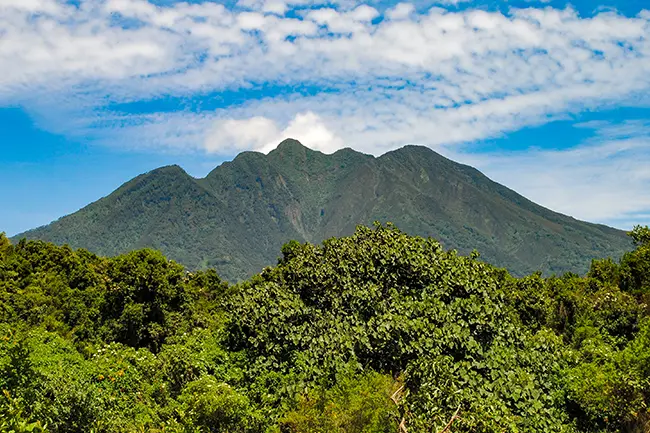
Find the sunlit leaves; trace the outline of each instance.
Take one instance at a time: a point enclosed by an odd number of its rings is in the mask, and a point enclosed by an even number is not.
[[[109,259],[40,242],[23,242],[6,248],[0,258],[0,391],[0,427],[17,431],[127,431],[283,433],[394,432],[401,423],[410,432],[442,431],[452,420],[454,432],[608,432],[641,430],[650,417],[650,329],[647,282],[650,278],[650,251],[641,229],[635,229],[638,247],[620,261],[594,260],[590,274],[543,278],[538,274],[519,279],[479,261],[477,256],[465,257],[444,249],[434,240],[408,236],[391,225],[359,228],[351,237],[328,239],[321,246],[291,242],[284,247],[278,265],[234,287],[224,283],[214,271],[190,273],[151,249]]]

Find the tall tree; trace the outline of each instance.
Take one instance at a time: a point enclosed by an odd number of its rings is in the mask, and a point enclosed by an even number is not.
[[[0,254],[4,254],[11,246],[11,242],[10,241],[6,236],[5,232],[0,232]]]
[[[650,228],[647,226],[643,226],[637,225],[629,234],[632,238],[637,246],[650,245]]]
[[[638,294],[650,294],[650,227],[637,225],[629,234],[632,238],[637,246],[636,250],[625,254],[621,261],[622,278],[621,281],[622,288],[630,292]]]

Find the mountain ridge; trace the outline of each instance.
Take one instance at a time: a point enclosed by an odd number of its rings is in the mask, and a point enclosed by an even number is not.
[[[194,178],[177,165],[164,166],[133,178],[108,195],[71,214],[49,224],[15,236],[14,240],[24,237],[85,248],[102,255],[114,255],[137,248],[153,247],[191,268],[215,267],[224,278],[234,281],[246,278],[275,262],[281,245],[292,239],[317,243],[329,237],[351,234],[357,225],[391,221],[409,234],[434,237],[446,246],[466,253],[477,248],[485,260],[521,275],[540,270],[546,273],[585,272],[592,258],[611,256],[615,258],[633,247],[625,232],[599,224],[587,223],[540,206],[510,189],[493,181],[475,168],[452,161],[424,146],[408,145],[376,157],[345,148],[328,155],[308,148],[296,140],[287,139],[269,153],[242,152],[231,161],[224,162],[203,178]]]

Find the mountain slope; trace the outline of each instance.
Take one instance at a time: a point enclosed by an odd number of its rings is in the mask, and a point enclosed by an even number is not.
[[[346,148],[329,156],[309,149],[294,140],[286,140],[268,154],[245,152],[216,168],[205,179],[194,179],[177,166],[163,167],[129,181],[109,196],[51,224],[16,236],[68,244],[102,254],[111,255],[146,246],[154,247],[192,268],[215,267],[223,277],[232,281],[247,277],[274,263],[281,245],[290,240],[317,242],[329,237],[352,234],[356,225],[390,221],[409,234],[435,237],[449,248],[465,253],[477,248],[484,260],[507,268],[516,275],[541,270],[546,273],[585,272],[592,258],[620,255],[632,247],[624,232],[604,226],[582,222],[541,207],[503,186],[492,181],[473,168],[453,162],[425,147],[407,146],[375,158]]]

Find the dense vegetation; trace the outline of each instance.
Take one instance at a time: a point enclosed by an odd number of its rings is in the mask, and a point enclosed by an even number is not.
[[[351,236],[358,224],[371,225],[374,220],[391,221],[408,234],[434,238],[447,248],[466,254],[477,248],[485,261],[508,269],[511,274],[522,277],[540,269],[545,276],[567,272],[586,273],[593,257],[619,257],[634,247],[623,231],[584,222],[553,212],[492,181],[474,168],[456,163],[423,146],[407,146],[376,158],[346,148],[329,155],[308,149],[295,140],[286,140],[268,154],[245,152],[214,169],[205,179],[194,179],[177,166],[164,167],[142,175],[126,183],[110,195],[49,225],[17,236],[14,241],[24,237],[87,249],[97,254],[111,256],[143,248],[154,248],[191,270],[215,268],[221,278],[232,283],[244,280],[276,262],[280,247],[291,239],[318,244],[329,237]]]
[[[329,239],[319,246],[292,242],[285,245],[277,265],[236,286],[223,282],[215,271],[189,272],[157,251],[144,249],[110,259],[38,241],[10,242],[0,235],[0,432],[273,432],[277,433],[490,432],[650,432],[650,229],[637,227],[631,234],[637,246],[617,263],[610,259],[594,261],[588,274],[544,278],[538,273],[520,279],[481,261],[475,252],[468,257],[444,249],[435,240],[409,236],[390,225],[358,228],[351,237]]]

